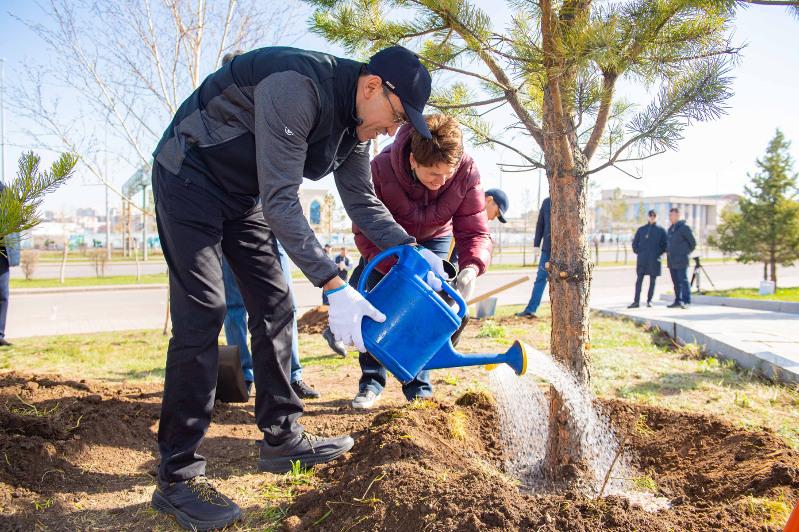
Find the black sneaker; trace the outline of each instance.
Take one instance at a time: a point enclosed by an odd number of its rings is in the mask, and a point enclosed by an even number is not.
[[[328,326],[322,333],[323,337],[327,342],[331,350],[332,350],[341,357],[346,357],[347,355],[346,347],[344,343],[335,339],[335,337]]]
[[[301,380],[291,383],[291,387],[300,399],[317,399],[321,397],[321,394],[313,388],[305,383]]]
[[[153,495],[151,504],[153,508],[161,512],[174,516],[180,525],[186,529],[202,531],[225,527],[239,520],[242,515],[241,509],[230,499],[218,491],[208,480],[205,476],[198,476],[188,480],[166,484],[159,484]]]
[[[647,301],[646,305],[649,309],[650,308],[653,306],[651,301]]]
[[[355,442],[349,435],[330,438],[324,438],[304,432],[294,439],[279,445],[269,445],[265,440],[261,442],[258,465],[260,471],[276,473],[284,473],[292,470],[292,461],[299,461],[302,468],[306,468],[314,465],[324,463],[336,459],[351,449]]]
[[[537,315],[535,313],[523,312],[519,312],[515,314],[515,316],[520,317],[522,317],[532,319],[537,319]]]
[[[12,344],[3,338],[0,338],[0,347],[10,347],[14,344]]]
[[[640,306],[641,305],[637,302],[635,302],[631,304],[627,307],[628,309],[639,308]]]
[[[675,302],[667,306],[667,308],[684,308],[683,304],[679,302]]]

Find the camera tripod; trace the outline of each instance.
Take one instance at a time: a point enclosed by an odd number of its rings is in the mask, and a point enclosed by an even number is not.
[[[714,290],[716,289],[715,285],[709,275],[700,262],[700,258],[700,256],[693,257],[694,262],[694,266],[692,276],[690,282],[689,287],[695,284],[696,288],[698,294],[702,294],[701,283],[701,275],[703,274]]]

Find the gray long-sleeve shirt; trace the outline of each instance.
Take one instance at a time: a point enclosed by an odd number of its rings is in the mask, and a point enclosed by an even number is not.
[[[337,268],[325,254],[303,214],[299,201],[299,187],[304,177],[315,180],[332,172],[345,209],[352,220],[381,248],[414,242],[377,198],[371,180],[369,160],[369,141],[360,143],[355,135],[355,95],[362,64],[319,53],[287,48],[264,48],[239,56],[210,76],[181,106],[154,153],[158,163],[174,174],[179,174],[187,159],[193,169],[207,175],[227,194],[260,198],[265,219],[291,259],[315,285],[320,286],[337,275]]]
[[[338,275],[338,270],[325,254],[303,214],[297,197],[308,147],[307,138],[320,113],[320,104],[314,85],[310,79],[296,72],[286,71],[266,77],[255,89],[255,133],[257,156],[258,180],[265,218],[291,258],[314,284],[320,285]],[[352,220],[361,227],[383,248],[415,242],[395,221],[383,204],[377,199],[371,179],[369,160],[369,141],[358,144],[340,164],[333,166],[334,179],[346,211]]]

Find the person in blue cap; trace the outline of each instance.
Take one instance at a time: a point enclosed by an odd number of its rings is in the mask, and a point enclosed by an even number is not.
[[[485,190],[486,208],[486,214],[489,221],[496,219],[502,223],[506,223],[506,220],[504,216],[509,206],[509,201],[507,195],[503,190],[496,188]]]
[[[324,438],[307,433],[299,423],[304,405],[290,385],[292,302],[278,259],[278,239],[293,262],[315,286],[323,288],[329,300],[329,325],[336,339],[365,351],[359,325],[364,316],[383,322],[386,317],[339,277],[337,267],[325,254],[302,212],[297,191],[304,178],[317,180],[332,172],[347,215],[381,248],[416,243],[377,199],[370,177],[369,144],[379,135],[392,135],[407,121],[427,139],[431,136],[422,114],[431,92],[431,76],[415,54],[397,45],[377,52],[366,64],[321,53],[285,47],[266,47],[239,55],[207,77],[179,108],[155,150],[152,178],[159,235],[169,269],[172,333],[168,347],[158,437],[160,460],[152,507],[175,517],[184,528],[198,530],[226,527],[241,518],[241,509],[205,479],[206,459],[197,452],[211,421],[218,370],[218,336],[226,313],[221,260],[224,255],[236,277],[248,315],[252,349],[256,424],[263,433],[257,466],[261,471],[288,472],[296,462],[301,468],[333,460],[348,451],[354,443],[350,436]],[[431,266],[430,286],[438,291],[441,282],[433,273],[445,274],[442,260],[430,251],[421,251]]]

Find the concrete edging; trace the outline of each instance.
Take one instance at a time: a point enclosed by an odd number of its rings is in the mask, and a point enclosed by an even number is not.
[[[794,384],[799,384],[799,364],[770,351],[751,353],[737,347],[720,339],[712,337],[689,327],[677,320],[654,319],[646,317],[632,316],[616,310],[597,308],[598,313],[606,316],[629,319],[639,324],[660,329],[676,340],[683,343],[695,343],[701,345],[703,349],[723,359],[732,360],[741,367],[757,372],[774,382]]]
[[[692,294],[691,301],[700,304],[704,304],[765,311],[799,314],[799,302],[790,302],[767,300],[761,300],[700,295]],[[673,301],[674,296],[667,294],[661,294],[660,301]]]

